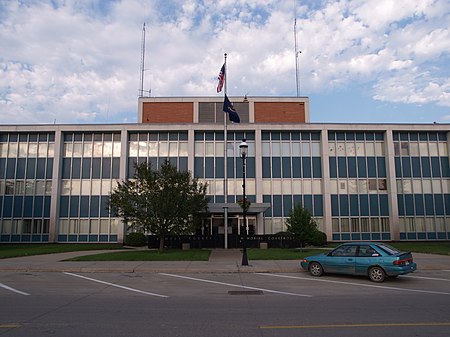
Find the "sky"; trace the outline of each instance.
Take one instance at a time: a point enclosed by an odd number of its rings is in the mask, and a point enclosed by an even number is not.
[[[450,0],[442,0],[187,0],[0,0],[0,124],[64,124],[137,123],[137,103],[140,90],[142,34],[145,21],[145,46],[144,95],[154,97],[207,96],[223,97],[223,93],[216,93],[217,77],[227,52],[227,95],[232,96],[305,96],[310,98],[310,120],[314,123],[450,123]]]

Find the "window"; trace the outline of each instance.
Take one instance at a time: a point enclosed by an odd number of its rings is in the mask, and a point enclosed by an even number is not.
[[[364,246],[360,246],[359,249],[358,256],[361,257],[366,257],[379,256],[379,255],[374,249],[369,246],[363,245]]]
[[[331,256],[336,256],[349,257],[356,256],[357,246],[355,245],[345,245],[337,248],[331,252]]]

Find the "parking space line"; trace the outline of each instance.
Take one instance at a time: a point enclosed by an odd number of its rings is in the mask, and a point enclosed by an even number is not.
[[[0,287],[5,289],[16,293],[19,294],[26,296],[29,296],[30,294],[13,288],[1,283],[0,282]]]
[[[351,282],[347,282],[330,280],[314,278],[310,278],[294,276],[263,273],[255,273],[261,275],[277,277],[283,278],[287,278],[303,280],[321,282],[334,283],[348,285],[366,287],[384,289],[389,290],[393,290],[411,292],[423,293],[443,295],[450,295],[450,293],[445,292],[431,291],[415,289],[409,289],[394,287],[390,287],[378,285],[364,284]]]
[[[441,281],[450,282],[450,279],[435,278],[427,277],[415,276],[405,275],[407,276],[403,276],[409,278],[422,279],[433,280],[437,281]]]
[[[72,273],[67,272],[63,272],[63,274],[64,274],[84,279],[99,283],[108,285],[110,286],[119,288],[130,291],[144,294],[158,297],[167,298],[168,298],[168,296],[149,292],[144,291],[116,284],[99,280],[80,275]]]
[[[21,326],[18,324],[0,324],[0,329],[4,328],[5,329],[9,329],[18,328]]]
[[[450,326],[450,323],[446,322],[429,322],[431,323],[426,322],[420,323],[373,323],[339,324],[328,324],[310,325],[276,326],[260,326],[261,329],[315,329],[334,328],[332,329],[341,328],[367,327],[422,327],[445,326]]]
[[[260,291],[277,294],[293,296],[306,297],[312,297],[312,295],[301,294],[295,293],[285,292],[267,289],[240,285],[238,284],[234,284],[228,283],[209,280],[190,277],[172,274],[162,273],[159,274],[162,275],[178,278],[190,280],[195,281],[215,284],[222,285],[244,289],[258,290]]]

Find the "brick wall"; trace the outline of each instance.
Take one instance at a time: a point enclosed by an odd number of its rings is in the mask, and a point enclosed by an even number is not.
[[[142,123],[148,123],[152,124],[163,123],[193,123],[193,102],[144,102],[142,110]]]
[[[254,102],[254,115],[256,123],[305,123],[305,106],[303,102]]]

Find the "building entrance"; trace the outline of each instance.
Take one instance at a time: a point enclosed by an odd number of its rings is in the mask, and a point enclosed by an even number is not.
[[[223,215],[213,215],[205,219],[201,231],[201,235],[210,235],[215,237],[215,241],[219,247],[224,247],[225,241],[225,233],[227,237],[228,248],[240,248],[239,236],[244,234],[244,229],[245,227],[248,235],[252,235],[256,234],[256,216],[246,216],[247,226],[244,226],[244,223],[242,215],[238,215],[228,214],[227,234],[225,231],[224,219]]]

